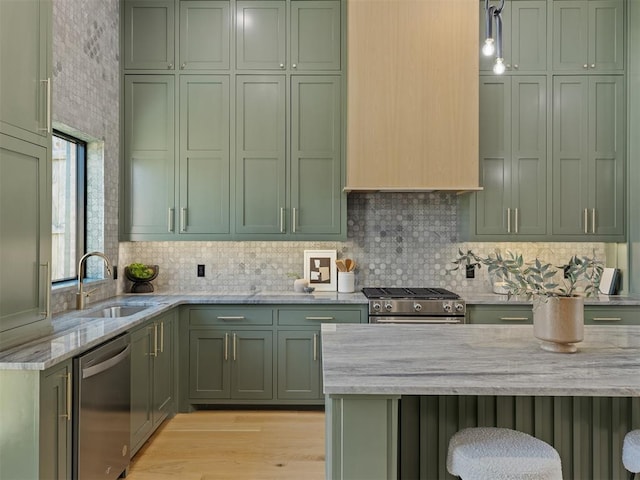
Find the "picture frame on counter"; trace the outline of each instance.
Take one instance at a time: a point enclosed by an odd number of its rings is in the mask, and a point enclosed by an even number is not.
[[[316,291],[336,291],[337,287],[337,269],[336,264],[337,254],[337,250],[304,250],[304,277],[309,283],[309,287],[314,287]]]

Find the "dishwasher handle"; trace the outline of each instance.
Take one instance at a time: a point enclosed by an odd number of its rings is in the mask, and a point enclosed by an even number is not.
[[[114,356],[98,364],[82,369],[82,377],[83,379],[91,377],[101,373],[109,369],[122,361],[130,355],[130,345],[127,345],[124,349]]]

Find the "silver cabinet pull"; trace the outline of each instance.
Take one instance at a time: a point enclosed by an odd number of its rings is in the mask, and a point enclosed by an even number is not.
[[[511,233],[511,207],[507,208],[507,233]]]
[[[237,359],[237,334],[235,333],[233,333],[233,361],[236,361]]]
[[[65,387],[66,395],[65,404],[66,412],[60,415],[61,417],[66,418],[69,423],[71,421],[72,413],[72,374],[70,372],[61,376],[65,379]]]
[[[293,207],[292,212],[292,232],[295,233],[296,233],[297,214],[297,208],[295,207]]]
[[[595,64],[591,64],[591,68],[595,68],[597,66]]]
[[[593,321],[613,322],[622,321],[622,318],[618,317],[593,317]]]
[[[161,322],[160,325],[160,353],[164,353],[164,322]]]
[[[174,209],[169,207],[168,212],[168,232],[173,233],[174,231]]]
[[[45,127],[38,129],[47,133],[51,133],[51,79],[47,78],[46,80],[41,80],[40,83],[46,83],[46,97],[45,102],[46,108],[45,123]]]
[[[517,69],[515,70],[519,69],[519,65],[518,64],[514,64],[514,69]]]
[[[180,213],[180,231],[182,232],[186,232],[187,213],[187,209],[186,207],[182,207]]]
[[[284,69],[285,67],[284,63],[280,63],[279,66],[281,69]]]
[[[284,219],[285,221],[284,214],[284,209],[282,206],[280,209],[280,231],[281,233],[285,233],[285,224]]]
[[[186,68],[186,62],[185,62],[181,64],[180,68],[183,70]]]
[[[224,360],[227,361],[228,359],[228,346],[229,334],[227,333],[225,333],[224,348]]]
[[[297,64],[293,63],[295,64],[292,64],[292,68],[295,69],[297,68]]]
[[[588,234],[588,209],[585,208],[583,213],[584,229],[584,233],[587,234]]]
[[[232,321],[245,320],[246,317],[244,316],[218,316],[216,317],[218,320],[227,321]]]
[[[519,209],[515,207],[514,212],[514,232],[517,233],[518,233],[518,213]]]
[[[50,263],[51,262],[47,261],[39,266],[46,268],[45,281],[45,311],[39,313],[46,318],[50,318],[51,312],[51,272]]]
[[[174,66],[173,63],[169,63],[167,67],[169,69],[173,69]]]
[[[313,361],[317,361],[318,359],[318,348],[317,350],[318,342],[318,335],[319,334],[315,333],[313,335]]]
[[[593,207],[592,212],[591,218],[592,222],[591,229],[593,234],[597,233],[596,232],[596,209],[594,208]]]
[[[503,321],[527,321],[530,319],[526,317],[500,317],[500,320]]]
[[[588,68],[588,64],[583,64],[583,68],[587,69]]]
[[[305,320],[318,321],[332,321],[336,319],[332,316],[305,316]]]

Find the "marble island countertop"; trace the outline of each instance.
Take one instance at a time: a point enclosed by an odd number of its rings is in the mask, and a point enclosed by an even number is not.
[[[324,393],[332,395],[516,395],[577,396],[640,396],[640,326],[586,326],[584,341],[578,344],[579,351],[573,355],[544,352],[534,337],[532,326],[478,325],[323,325],[322,342]]]
[[[531,301],[527,301],[526,298],[509,298],[505,295],[490,293],[461,293],[460,296],[465,300],[468,305],[522,305],[531,304]],[[601,295],[594,297],[585,297],[584,302],[585,306],[593,305],[616,306],[640,306],[640,295]]]

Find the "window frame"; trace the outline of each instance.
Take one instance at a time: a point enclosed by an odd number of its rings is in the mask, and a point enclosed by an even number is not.
[[[87,197],[86,193],[87,187],[87,142],[79,138],[53,128],[52,135],[75,145],[76,149],[76,252],[76,258],[74,259],[75,271],[75,275],[67,278],[52,280],[52,285],[56,285],[71,281],[77,280],[77,265],[80,259],[86,252],[86,225]]]

